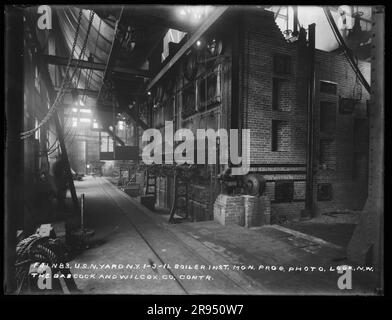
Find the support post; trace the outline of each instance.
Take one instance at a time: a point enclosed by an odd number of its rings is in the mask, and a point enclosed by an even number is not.
[[[81,224],[81,229],[83,232],[84,228],[84,201],[85,197],[84,193],[82,194],[81,195],[81,206],[80,210]]]
[[[294,37],[298,36],[299,32],[298,31],[298,6],[293,6],[294,16],[293,27],[293,31],[292,36]]]
[[[314,146],[314,129],[313,127],[314,123],[313,108],[314,110],[315,79],[315,24],[309,25],[308,57],[310,66],[309,70],[308,87],[307,117],[307,143],[306,166],[306,183],[305,206],[305,210],[301,213],[304,218],[312,217],[314,215],[313,211],[314,207],[313,190],[313,174]]]
[[[65,170],[68,181],[69,186],[72,200],[75,212],[78,212],[79,208],[79,205],[77,196],[69,161],[64,139],[63,130],[58,113],[56,112],[54,116],[55,126],[56,124],[56,130],[58,138],[60,144],[61,152],[62,159],[65,166]],[[55,97],[52,91],[48,89],[50,98],[51,104],[53,104]],[[47,72],[47,67],[46,70]]]
[[[114,142],[118,142],[123,148],[125,145],[124,141],[117,136],[113,131],[108,128],[106,130],[109,135],[116,141]]]

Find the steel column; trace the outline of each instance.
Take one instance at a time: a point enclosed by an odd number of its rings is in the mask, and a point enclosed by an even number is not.
[[[309,29],[308,59],[310,67],[309,69],[308,88],[307,116],[307,143],[306,166],[306,184],[305,205],[305,209],[304,216],[306,217],[313,216],[314,199],[313,198],[313,170],[314,162],[313,164],[314,156],[314,117],[313,113],[314,107],[314,99],[316,82],[315,77],[315,24],[310,24]]]

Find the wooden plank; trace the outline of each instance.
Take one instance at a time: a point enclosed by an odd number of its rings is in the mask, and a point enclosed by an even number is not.
[[[135,76],[146,78],[150,78],[151,76],[148,70],[137,69],[126,67],[114,66],[112,72],[120,74]],[[103,72],[105,71],[106,65],[103,63],[93,62],[89,62],[86,60],[82,60],[72,59],[70,65],[72,67],[76,67],[79,61],[79,68],[84,69],[88,69]],[[63,57],[52,55],[44,55],[44,59],[47,64],[56,65],[67,66],[68,59]]]

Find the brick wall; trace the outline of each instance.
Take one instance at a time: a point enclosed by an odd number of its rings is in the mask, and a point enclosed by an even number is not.
[[[244,22],[244,45],[242,49],[242,79],[243,127],[251,129],[251,164],[256,167],[251,169],[260,173],[266,178],[266,193],[271,200],[271,207],[272,221],[276,220],[274,216],[286,216],[291,217],[299,215],[300,211],[304,207],[305,179],[306,135],[306,74],[305,60],[301,54],[303,44],[286,42],[271,13],[267,12],[254,13],[250,12]],[[281,180],[294,180],[293,201],[282,203],[275,203],[275,182]],[[289,62],[288,72],[280,72],[274,66],[276,62],[276,56],[284,56]],[[276,140],[273,144],[273,127],[276,127]]]
[[[241,82],[243,127],[251,129],[251,161],[254,171],[262,172],[267,181],[266,192],[271,199],[273,220],[278,220],[280,215],[288,218],[297,217],[304,207],[305,185],[307,98],[307,77],[309,65],[304,46],[301,42],[289,43],[285,42],[270,12],[259,13],[247,13],[243,33],[244,40],[241,49]],[[356,118],[366,119],[365,105],[368,94],[358,81],[345,56],[316,50],[316,87],[314,111],[315,146],[315,162],[314,196],[317,213],[340,209],[361,209],[366,199],[367,188],[366,177],[367,154],[362,151],[367,149],[367,144],[355,148],[361,150],[354,159],[354,123]],[[294,196],[291,202],[275,203],[275,182],[279,180],[294,180]],[[339,97],[350,98],[354,96],[360,103],[353,114],[339,114]],[[277,73],[274,69],[274,58],[277,55],[287,56],[291,64],[289,74]],[[332,199],[327,201],[317,201],[317,188],[320,183],[332,183]],[[320,92],[320,80],[336,83],[336,94]],[[272,121],[277,121],[277,148],[273,149],[272,136]],[[369,82],[370,69],[368,63],[360,63],[360,68]],[[320,120],[320,103],[331,107]],[[320,131],[320,121],[324,121],[328,130]],[[354,162],[358,168],[353,176]],[[274,86],[278,83],[280,87],[274,92]],[[320,167],[321,162],[326,165]]]
[[[226,25],[226,33],[232,35],[224,39],[226,61],[222,64],[221,83],[222,94],[221,103],[216,110],[219,127],[232,127],[234,108],[239,110],[240,127],[251,129],[251,170],[262,174],[267,181],[266,193],[271,200],[272,221],[281,219],[298,217],[304,207],[306,174],[307,86],[309,67],[309,60],[306,54],[306,44],[301,41],[290,43],[286,42],[271,12],[248,10],[239,24]],[[364,120],[360,127],[366,127],[366,101],[368,94],[359,83],[344,56],[316,50],[316,85],[314,113],[315,147],[314,161],[315,165],[314,196],[317,212],[320,213],[337,209],[360,209],[366,199],[367,183],[366,185],[367,145],[354,147],[354,125],[356,117]],[[190,84],[182,75],[181,62],[175,70],[176,86],[175,108],[177,115],[177,127],[188,127],[194,129],[206,126],[202,113],[198,112],[186,119],[181,119],[182,101],[182,89]],[[190,209],[193,215],[199,217],[206,217],[211,203],[209,195],[203,196],[203,191],[194,193],[190,191]],[[276,181],[281,180],[293,180],[293,196],[290,201],[277,202],[275,198]],[[231,51],[237,29],[240,33],[239,48],[239,87],[233,87],[234,76],[231,59],[235,59]],[[353,114],[339,114],[339,97],[349,98],[354,94],[360,103]],[[317,188],[320,183],[332,183],[332,200],[317,201]],[[328,130],[320,132],[320,103],[330,106],[326,113]],[[336,83],[336,94],[320,93],[320,80]],[[275,152],[272,147],[272,120],[278,121],[277,140],[278,147]],[[276,68],[276,55],[288,60],[289,68]],[[361,63],[360,68],[368,79],[370,74],[369,64]],[[197,77],[206,71],[203,67],[199,71]],[[320,145],[321,147],[321,159],[325,166],[320,166]],[[354,163],[358,169],[353,175]],[[239,94],[238,101],[233,98]]]

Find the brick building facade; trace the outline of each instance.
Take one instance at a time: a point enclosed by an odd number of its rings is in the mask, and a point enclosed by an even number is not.
[[[263,175],[266,181],[266,193],[270,198],[272,206],[272,222],[298,217],[305,204],[307,135],[307,111],[309,63],[306,35],[295,41],[287,41],[275,22],[273,13],[268,11],[255,12],[251,10],[246,12],[232,11],[230,17],[224,17],[208,30],[202,40],[207,45],[213,39],[222,40],[224,50],[220,57],[209,62],[202,53],[202,49],[195,46],[188,53],[152,91],[152,110],[150,120],[152,126],[163,130],[164,120],[173,120],[176,128],[189,128],[195,133],[196,129],[247,128],[251,130],[251,172],[257,172]],[[362,209],[367,197],[368,127],[366,102],[369,98],[343,54],[315,50],[315,67],[316,81],[314,111],[314,206],[317,214],[346,209]],[[206,166],[208,179],[203,183],[190,182],[188,210],[195,220],[212,220],[212,208],[220,189],[216,178],[221,168],[217,166]],[[169,208],[172,202],[172,181],[165,177],[158,179],[158,206]],[[191,79],[185,75],[186,65],[193,55],[199,67]],[[370,76],[370,63],[358,62],[361,69],[368,81]]]

